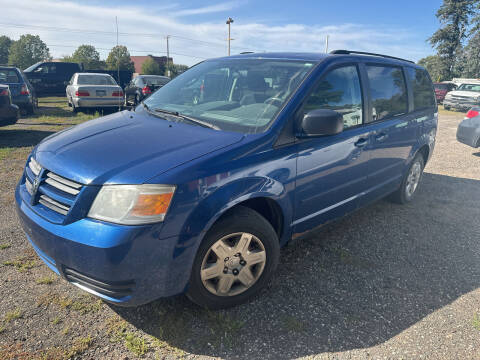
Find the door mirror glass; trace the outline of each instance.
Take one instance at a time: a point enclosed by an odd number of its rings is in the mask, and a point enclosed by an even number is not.
[[[333,110],[327,109],[316,109],[318,110],[313,110],[305,114],[301,122],[301,128],[298,137],[312,137],[334,135],[343,131],[344,125],[343,116],[339,113]]]

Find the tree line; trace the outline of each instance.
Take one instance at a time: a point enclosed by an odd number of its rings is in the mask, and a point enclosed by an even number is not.
[[[450,80],[455,77],[472,78],[480,78],[480,0],[444,0],[441,6],[437,11],[436,15],[440,22],[440,27],[428,40],[435,50],[437,54],[420,59],[418,63],[426,68],[434,81],[439,81]]]
[[[9,64],[17,67],[23,70],[36,63],[42,61],[48,61],[52,59],[47,45],[41,39],[38,35],[25,34],[15,41],[6,36],[0,36],[0,64]],[[105,60],[100,60],[100,55],[94,46],[85,44],[79,46],[72,54],[63,56],[60,60],[66,62],[74,62],[83,64],[84,69],[89,70],[101,69],[104,70],[127,70],[135,73],[134,64],[131,60],[130,54],[126,46],[120,45],[113,47]],[[165,64],[159,64],[149,57],[142,65],[142,74],[162,75],[166,75],[169,69],[172,77],[188,69],[188,66],[180,64],[168,64],[168,69]]]

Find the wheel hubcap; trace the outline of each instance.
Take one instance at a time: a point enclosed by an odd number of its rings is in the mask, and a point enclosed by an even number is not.
[[[406,196],[411,197],[415,191],[418,185],[421,175],[421,166],[419,162],[415,162],[412,166],[410,170],[407,178],[406,191]]]
[[[247,233],[235,233],[223,237],[213,244],[207,252],[203,260],[201,268],[201,279],[203,284],[208,291],[218,296],[233,296],[242,293],[255,284],[263,272],[266,260],[266,252],[263,243],[254,235]]]

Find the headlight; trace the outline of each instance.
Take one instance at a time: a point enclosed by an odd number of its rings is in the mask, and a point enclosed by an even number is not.
[[[163,221],[168,209],[175,190],[175,186],[167,185],[161,185],[146,184],[142,185],[106,185],[101,188],[94,201],[88,214],[88,217],[114,223],[130,225],[135,225],[159,222]]]

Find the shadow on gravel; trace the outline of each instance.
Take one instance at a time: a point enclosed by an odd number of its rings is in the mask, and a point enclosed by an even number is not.
[[[215,312],[206,311],[192,304],[183,296],[160,301],[134,309],[111,307],[120,315],[135,326],[172,346],[191,353],[229,358],[283,359],[369,347],[383,343],[456,299],[480,286],[480,245],[478,241],[480,210],[480,181],[426,173],[412,204],[402,206],[381,201],[322,228],[301,241],[291,244],[283,250],[277,275],[270,287],[252,302],[232,309]]]
[[[24,129],[20,130],[0,130],[0,148],[7,148],[28,147],[37,145],[42,139],[54,133],[54,131],[45,131]]]

